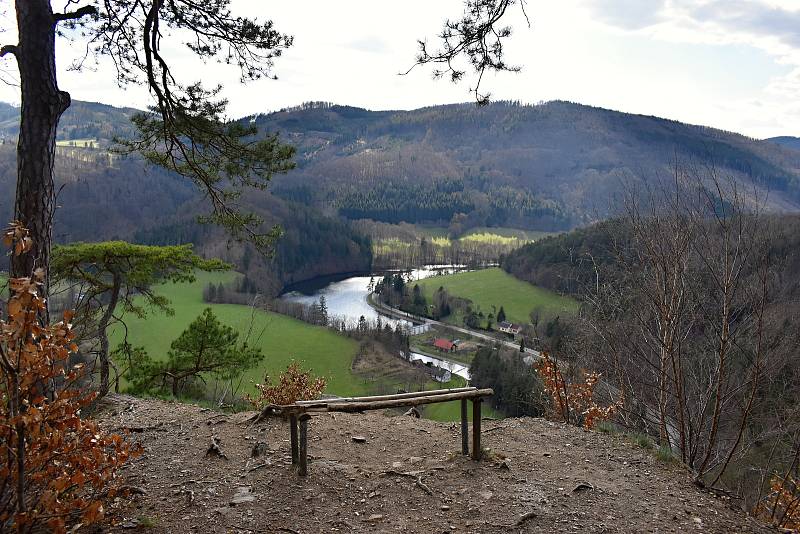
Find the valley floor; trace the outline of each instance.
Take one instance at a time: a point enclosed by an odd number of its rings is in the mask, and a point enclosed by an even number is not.
[[[126,483],[143,491],[129,502],[120,500],[109,512],[111,532],[232,533],[400,532],[421,533],[464,532],[486,533],[519,532],[760,532],[761,527],[726,501],[698,490],[681,467],[663,462],[625,439],[531,418],[484,421],[484,446],[490,448],[489,458],[478,463],[461,456],[458,426],[394,414],[326,414],[313,417],[309,426],[309,476],[304,480],[291,471],[287,424],[278,418],[255,426],[246,422],[253,413],[223,414],[196,406],[112,395],[98,417],[106,429],[131,432],[130,438],[141,442],[146,452],[122,473]],[[227,459],[204,457],[212,436],[218,436]],[[251,459],[251,450],[258,441],[266,442],[266,455]],[[367,442],[357,444],[351,437],[363,436]]]

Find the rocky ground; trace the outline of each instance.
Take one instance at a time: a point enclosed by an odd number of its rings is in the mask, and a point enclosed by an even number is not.
[[[460,455],[459,427],[391,413],[329,414],[314,416],[309,424],[309,476],[301,479],[292,471],[287,423],[278,418],[256,425],[246,423],[252,413],[224,414],[190,405],[118,396],[110,398],[99,418],[106,429],[131,432],[130,439],[140,441],[146,452],[122,473],[134,492],[132,500],[118,500],[109,512],[108,530],[115,532],[230,533],[403,532],[415,533],[586,532],[760,532],[765,530],[727,501],[697,489],[681,466],[664,462],[625,439],[531,418],[484,421],[483,445],[490,449],[486,460],[477,463]],[[217,437],[226,458],[205,456],[213,435]],[[260,449],[261,455],[252,458],[253,448]]]

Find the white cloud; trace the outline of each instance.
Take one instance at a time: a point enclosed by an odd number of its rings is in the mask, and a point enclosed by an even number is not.
[[[527,5],[533,28],[528,29],[520,12],[511,13],[515,31],[507,47],[509,63],[522,65],[523,73],[488,76],[483,86],[497,98],[530,101],[565,99],[626,111],[658,115],[690,122],[707,124],[758,136],[800,134],[796,102],[800,102],[800,0],[583,0],[577,3],[560,0],[530,0]],[[457,87],[444,80],[432,81],[429,69],[416,69],[407,76],[397,76],[413,63],[417,39],[436,36],[444,19],[459,16],[463,0],[406,0],[399,2],[298,0],[281,3],[266,3],[261,0],[234,0],[235,11],[274,20],[278,29],[295,36],[295,43],[274,65],[279,81],[262,81],[241,87],[234,69],[212,63],[205,65],[192,59],[181,44],[165,52],[175,61],[177,76],[190,82],[200,78],[207,85],[224,82],[232,116],[263,112],[309,100],[324,100],[376,109],[403,109],[468,100],[472,79]],[[60,70],[60,85],[78,99],[144,107],[150,101],[143,87],[116,88],[109,65],[103,63],[97,72],[73,73]],[[0,85],[0,100],[18,101],[18,90]],[[59,65],[66,65],[75,52],[63,44],[59,48]]]

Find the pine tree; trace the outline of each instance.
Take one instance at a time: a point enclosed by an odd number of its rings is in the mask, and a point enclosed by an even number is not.
[[[170,383],[172,394],[178,396],[184,383],[188,379],[208,373],[217,378],[224,380],[235,379],[245,371],[254,367],[264,358],[260,349],[238,342],[239,334],[231,327],[221,324],[210,308],[206,308],[172,344],[166,361],[154,361],[147,355],[140,355],[140,361],[131,369],[130,380],[136,390],[145,391],[160,379],[164,383]]]
[[[501,306],[499,311],[497,314],[497,321],[498,323],[506,321],[506,314],[503,306]]]
[[[319,299],[318,307],[319,321],[320,325],[327,326],[329,322],[328,310],[326,297],[322,294]]]

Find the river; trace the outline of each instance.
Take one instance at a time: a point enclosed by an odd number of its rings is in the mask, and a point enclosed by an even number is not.
[[[378,282],[386,273],[382,272],[369,275],[360,275],[343,277],[327,277],[293,285],[290,291],[281,296],[283,300],[310,305],[318,301],[321,296],[325,297],[329,315],[344,318],[348,323],[357,324],[362,316],[369,322],[377,321],[380,316],[381,321],[395,326],[399,323],[405,326],[411,326],[408,321],[398,320],[381,314],[368,304],[367,297],[370,292],[370,281]],[[430,363],[434,366],[446,369],[459,376],[469,380],[469,367],[460,363],[412,352],[411,359]],[[431,265],[405,272],[408,281],[418,280],[441,274],[451,274],[458,271],[464,270],[464,266],[442,265]]]

